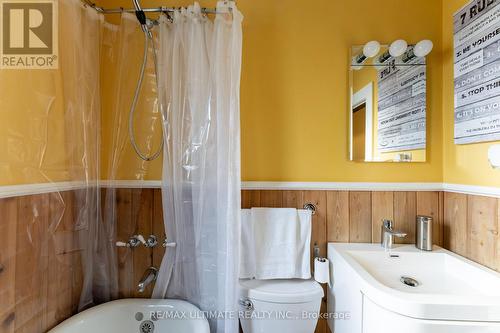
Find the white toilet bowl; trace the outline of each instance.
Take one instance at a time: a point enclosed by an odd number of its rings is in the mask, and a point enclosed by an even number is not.
[[[240,282],[240,321],[244,333],[279,333],[283,332],[290,333],[313,333],[317,323],[321,304],[321,300],[324,295],[322,287],[314,280],[287,279],[277,280],[242,280]]]

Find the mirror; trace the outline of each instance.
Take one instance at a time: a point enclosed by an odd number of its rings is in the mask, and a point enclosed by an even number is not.
[[[369,58],[363,56],[363,46],[357,46],[351,48],[350,84],[351,100],[349,112],[350,126],[350,160],[361,162],[426,162],[426,66],[425,57],[416,57],[412,51],[413,45],[402,56],[395,58],[390,55],[388,46],[382,46],[377,54]]]

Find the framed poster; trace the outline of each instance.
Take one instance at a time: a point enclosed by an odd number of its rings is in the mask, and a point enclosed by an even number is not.
[[[500,0],[474,0],[454,14],[454,138],[456,144],[464,144],[500,140]]]

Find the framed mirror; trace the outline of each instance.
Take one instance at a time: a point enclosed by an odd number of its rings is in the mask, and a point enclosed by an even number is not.
[[[351,50],[350,83],[350,94],[351,98],[349,111],[350,155],[350,160],[360,162],[426,162],[426,64],[425,57],[416,56],[412,46],[405,48],[405,52],[400,56],[396,57],[392,56],[388,46],[381,46],[377,52],[368,53],[365,46],[353,46]]]

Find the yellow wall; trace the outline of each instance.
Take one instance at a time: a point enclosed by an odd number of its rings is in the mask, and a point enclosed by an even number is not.
[[[82,132],[70,133],[67,129],[67,123],[73,123],[73,131],[80,131],[84,125],[80,119],[70,119],[73,115],[65,110],[63,96],[64,87],[61,66],[79,58],[72,58],[73,52],[69,45],[65,45],[69,50],[61,46],[59,50],[59,69],[50,70],[46,69],[33,70],[13,69],[0,69],[0,185],[11,185],[56,182],[74,180],[82,180],[82,160],[78,158],[84,143],[74,143]],[[65,11],[68,6],[59,5],[59,19],[60,25],[70,27],[75,22],[68,22],[70,16]],[[60,30],[59,43],[69,34],[62,34]],[[90,162],[93,158],[89,155],[86,160]],[[87,138],[88,142],[98,139],[94,138]],[[90,175],[95,179],[95,172]]]
[[[64,116],[60,91],[60,73],[56,70],[0,70],[0,185],[9,185],[68,180],[64,145],[58,144],[65,141],[64,126]]]
[[[464,145],[454,145],[454,88],[453,79],[454,75],[453,56],[453,14],[469,2],[465,0],[445,0],[443,4],[443,57],[444,61],[443,66],[443,110],[444,116],[443,125],[444,158],[443,162],[444,174],[444,182],[449,183],[465,184],[469,185],[500,186],[500,171],[492,169],[487,159],[487,153],[488,147],[496,143],[484,143]]]
[[[430,65],[429,76],[431,96],[430,105],[430,144],[437,148],[430,151],[428,163],[414,165],[376,164],[348,162],[348,80],[349,50],[352,45],[359,45],[373,39],[386,43],[401,37],[411,41],[431,37],[439,47],[441,43],[440,29],[441,11],[435,0],[415,1],[390,0],[382,3],[373,1],[321,1],[312,3],[298,0],[288,1],[284,8],[282,2],[259,1],[239,2],[245,16],[245,41],[242,83],[242,168],[244,180],[305,181],[440,181],[441,177],[440,96],[441,77],[439,52],[433,53],[429,60]],[[416,17],[424,18],[422,24],[408,25]]]
[[[386,43],[401,37],[411,41],[426,38],[433,39],[439,51],[441,43],[441,10],[435,0],[425,1],[408,1],[394,0],[381,2],[371,1],[321,1],[312,3],[305,1],[294,0],[286,2],[286,8],[279,2],[260,1],[240,2],[246,21],[242,90],[243,180],[305,181],[430,181],[440,181],[442,177],[441,146],[441,79],[440,52],[433,52],[429,59],[429,88],[430,92],[429,113],[429,141],[430,151],[427,163],[409,165],[356,163],[348,161],[348,81],[349,49],[351,45],[359,45],[373,39]],[[424,21],[419,24],[409,24],[418,16]]]
[[[240,0],[238,6],[245,16],[243,25],[244,35],[241,93],[242,159],[242,176],[245,181],[360,181],[400,182],[438,182],[442,181],[441,100],[442,75],[441,62],[441,5],[434,0],[413,1],[389,0],[382,3],[369,0],[355,1],[339,1],[323,0],[312,3],[305,0],[276,1],[254,0]],[[430,148],[427,163],[411,164],[367,164],[348,161],[348,70],[350,46],[362,44],[372,39],[388,42],[401,37],[413,42],[427,37],[435,42],[436,50],[428,59],[429,67],[428,77],[429,101],[428,109],[429,123],[428,143]],[[130,2],[123,0],[101,1],[107,6],[130,6]],[[157,165],[143,178],[156,180],[161,176]],[[157,6],[165,2],[160,0],[142,0],[143,6]],[[215,1],[201,1],[202,6],[214,7]],[[187,4],[192,1],[181,1],[169,5]],[[417,17],[421,20],[418,24],[411,24]],[[130,154],[131,163],[137,158]],[[118,172],[122,176],[131,172]],[[109,147],[104,146],[104,155]]]
[[[242,168],[243,180],[268,181],[365,181],[400,182],[442,182],[500,186],[500,173],[489,168],[486,156],[488,144],[455,146],[453,142],[453,76],[452,51],[452,14],[467,1],[463,0],[438,1],[434,0],[389,0],[382,3],[369,0],[351,1],[322,0],[313,3],[303,0],[275,1],[253,0],[239,0],[238,5],[245,16],[241,96],[242,144]],[[348,70],[350,45],[361,44],[373,38],[387,43],[398,38],[414,41],[426,38],[433,40],[435,47],[428,60],[428,151],[426,163],[412,164],[367,164],[348,161]],[[59,74],[37,71],[17,73],[1,71],[0,110],[0,183],[4,185],[68,179],[65,164],[64,139],[62,108],[56,103],[51,108],[47,118],[42,108],[33,108],[34,99],[41,97],[35,93],[58,79]],[[118,177],[124,179],[160,179],[161,163],[144,166],[128,148]],[[49,142],[42,165],[37,158],[27,162],[26,156],[40,149],[40,133],[35,130],[46,125]],[[103,135],[103,156],[106,160],[111,150],[110,134]],[[102,2],[106,7],[131,5],[129,0],[107,0]],[[144,7],[165,4],[164,0],[143,0]],[[103,129],[111,123],[109,114],[103,114]],[[201,1],[202,6],[213,7],[216,1]],[[187,5],[191,0],[173,2],[168,5]],[[105,167],[102,174],[107,176],[109,167]],[[41,119],[37,122],[27,122],[28,119]],[[411,24],[416,18],[420,20],[417,24]]]

